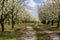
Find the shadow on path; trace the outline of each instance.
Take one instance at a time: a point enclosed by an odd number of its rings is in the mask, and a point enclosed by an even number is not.
[[[27,26],[24,31],[24,33],[21,38],[17,38],[17,40],[37,40],[36,33],[31,26]]]
[[[60,40],[60,39],[59,35],[58,35],[52,31],[44,30],[46,31],[42,31],[48,34],[52,40]]]
[[[50,29],[44,28],[49,26],[46,25],[41,25],[37,27],[41,29],[41,32],[46,33],[47,33],[47,36],[48,34],[51,39],[52,40],[60,40],[60,36],[53,31],[48,30]]]

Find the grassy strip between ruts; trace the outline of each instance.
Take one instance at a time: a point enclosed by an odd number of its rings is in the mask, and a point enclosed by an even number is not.
[[[37,40],[51,40],[49,36],[48,37],[47,33],[45,33],[41,32],[39,28],[35,27],[32,28],[36,31],[37,35]]]

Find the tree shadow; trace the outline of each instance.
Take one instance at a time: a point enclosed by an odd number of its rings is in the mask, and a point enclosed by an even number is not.
[[[22,31],[21,33],[20,29],[17,29],[11,32],[12,31],[3,31],[5,32],[0,31],[0,38],[5,39],[3,38],[7,39],[11,39],[19,37],[22,35]]]

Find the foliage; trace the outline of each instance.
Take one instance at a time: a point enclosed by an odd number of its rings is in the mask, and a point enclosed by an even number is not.
[[[43,3],[43,5],[39,6],[39,14],[40,20],[51,20],[49,21],[54,20],[56,20],[54,21],[58,20],[58,16],[60,12],[60,5],[59,7],[60,1],[58,0],[53,0],[55,1],[51,0],[53,1],[48,3]]]

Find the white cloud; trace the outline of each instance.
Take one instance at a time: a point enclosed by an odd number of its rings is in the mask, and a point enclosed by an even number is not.
[[[36,6],[36,2],[35,4],[34,0],[27,0],[24,2],[28,5],[26,6],[35,7]]]
[[[32,10],[26,9],[31,15],[33,12]]]
[[[45,2],[48,0],[43,0]]]
[[[32,13],[32,10],[27,9],[28,12]]]
[[[31,9],[27,9],[27,11],[33,14],[33,9],[35,9],[37,4],[37,3],[34,2],[34,0],[26,0],[25,2],[27,6],[33,8]]]

